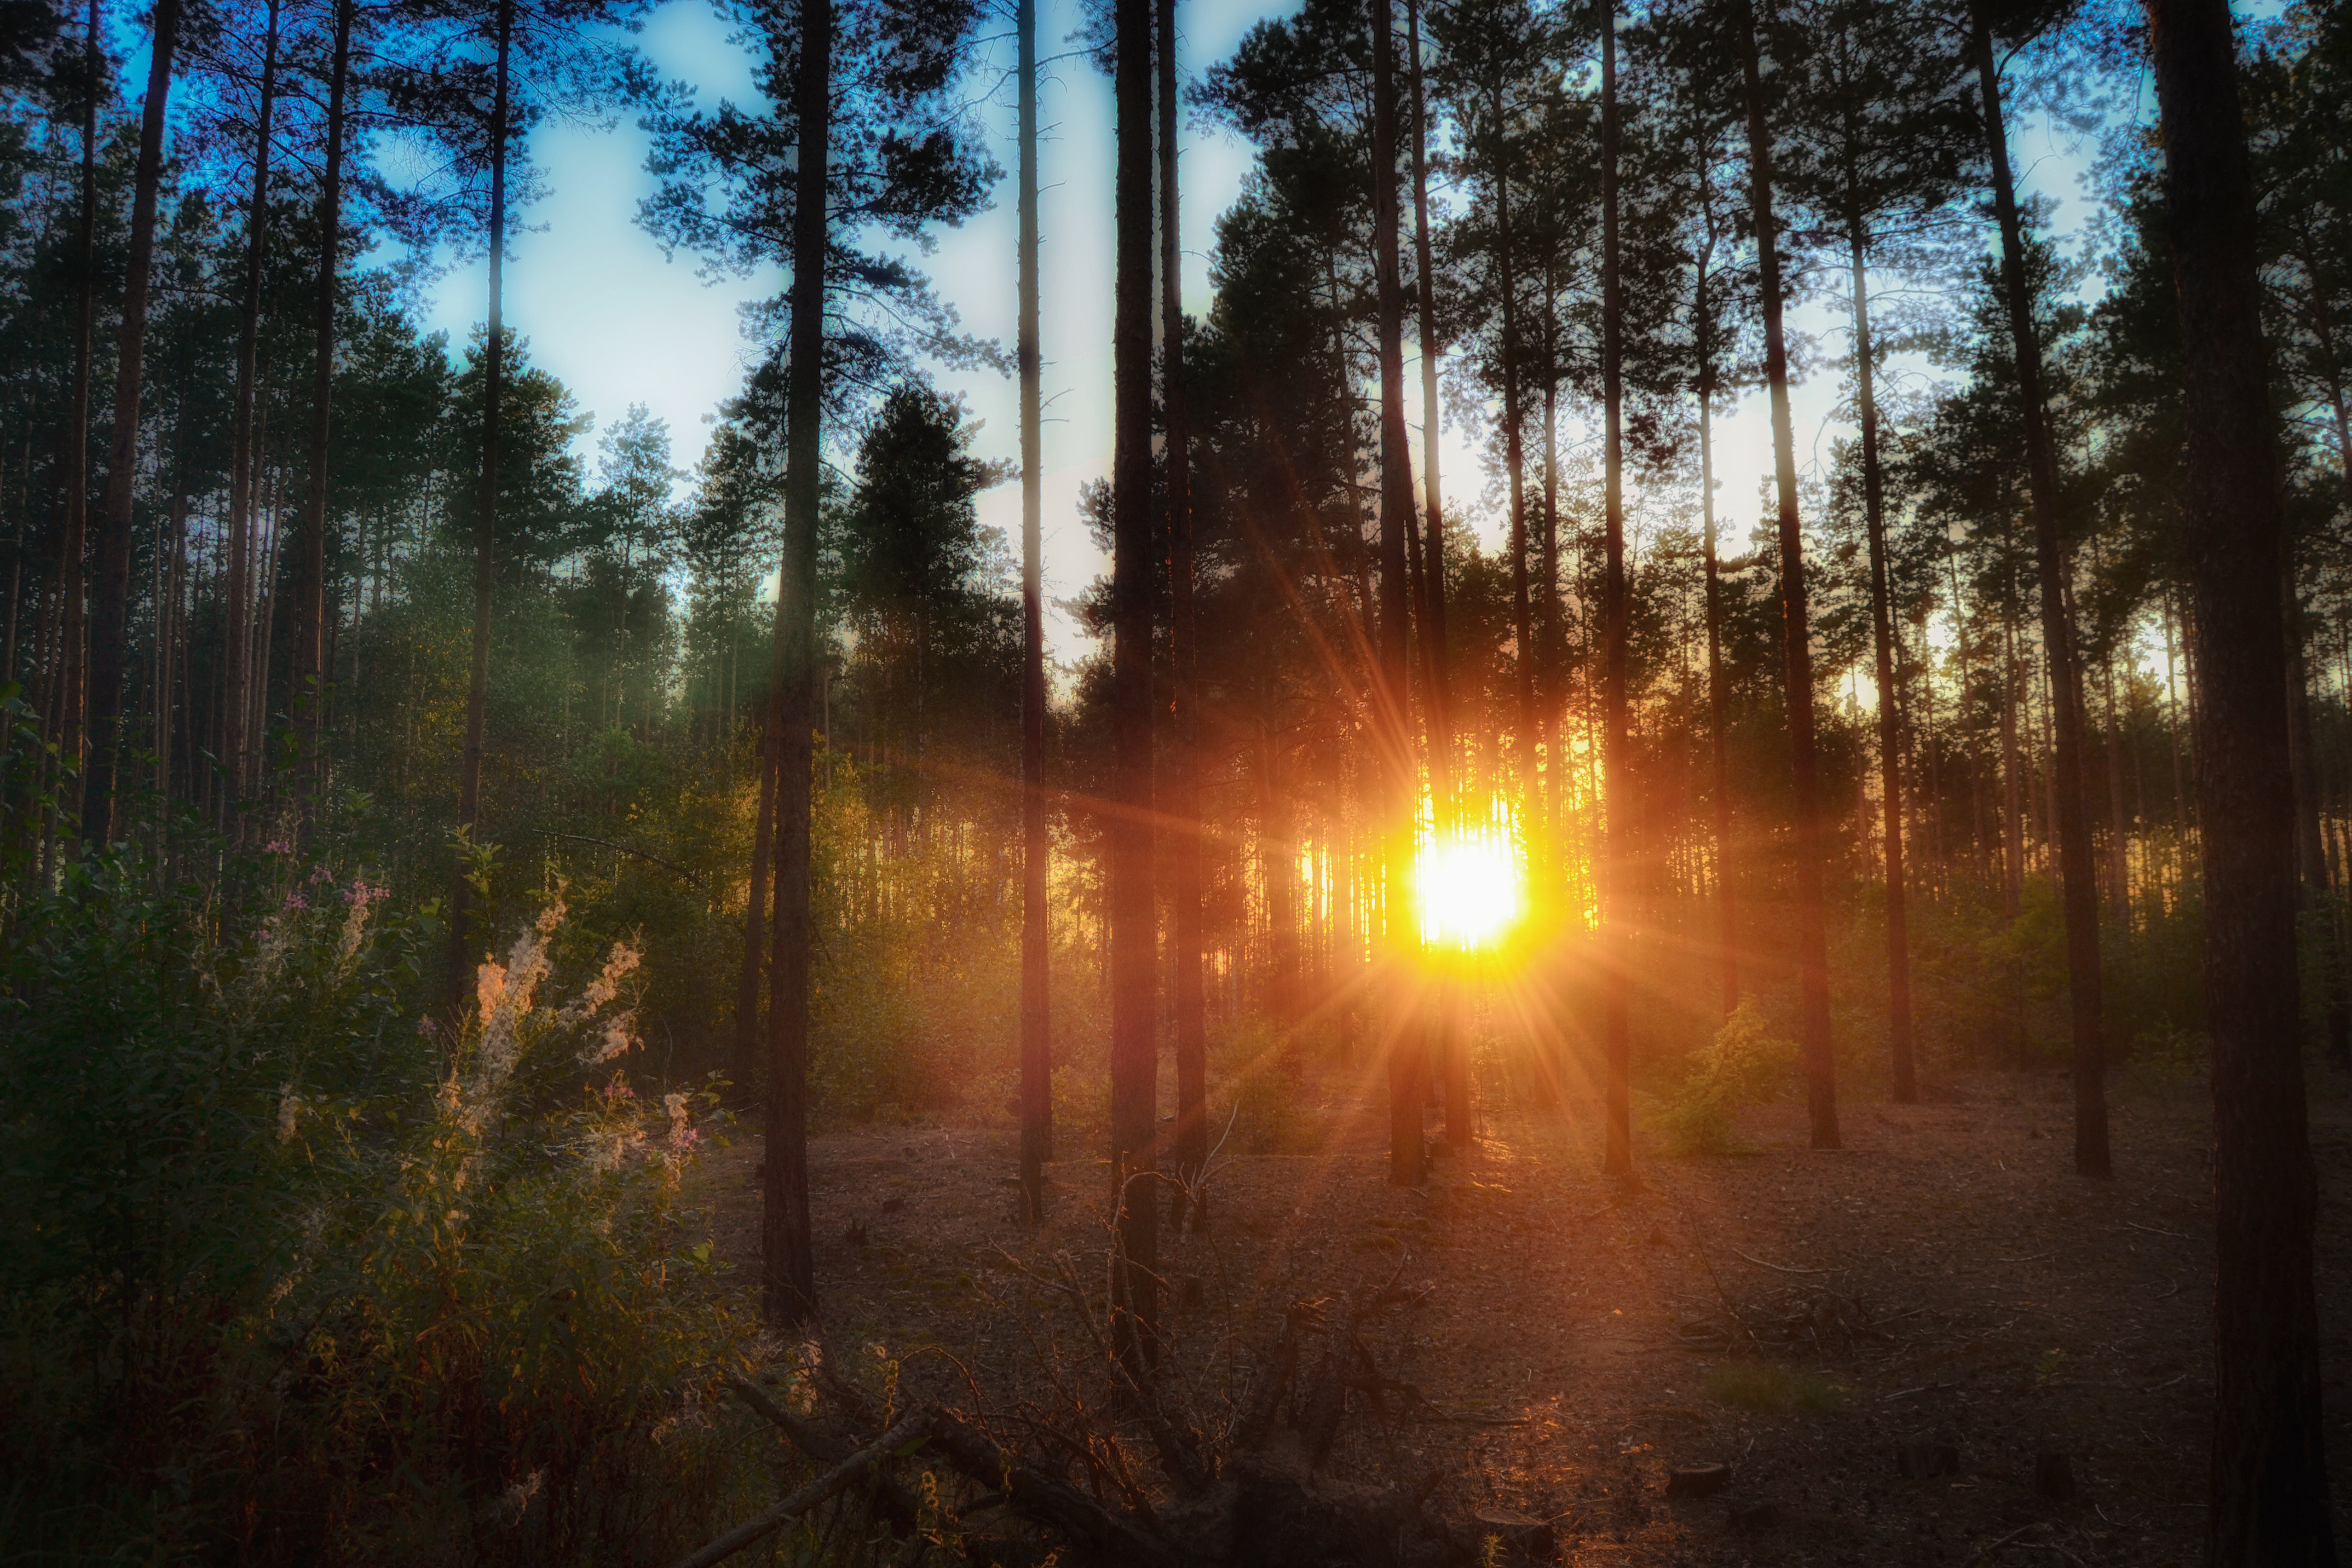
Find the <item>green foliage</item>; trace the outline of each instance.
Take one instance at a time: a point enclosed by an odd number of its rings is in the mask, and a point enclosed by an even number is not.
[[[1797,1057],[1795,1045],[1776,1036],[1755,998],[1746,997],[1708,1044],[1695,1054],[1682,1087],[1657,1113],[1656,1121],[1670,1151],[1685,1155],[1734,1152],[1739,1146],[1733,1118],[1738,1107],[1774,1098],[1791,1072]]]
[[[0,982],[0,1175],[15,1196],[0,1220],[0,1404],[46,1416],[0,1432],[0,1464],[21,1481],[0,1505],[0,1535],[24,1550],[162,1560],[230,1549],[250,1561],[605,1561],[675,1552],[738,1479],[731,1443],[705,1413],[700,1378],[746,1334],[712,1288],[710,1253],[681,1237],[677,1189],[718,1101],[712,1092],[638,1098],[620,1063],[635,1045],[634,951],[614,944],[556,995],[558,900],[483,970],[462,1027],[417,1016],[418,954],[433,934],[427,917],[397,912],[366,869],[337,874],[274,843],[216,885],[153,886],[154,867],[127,860],[70,863],[63,887],[23,908]]]

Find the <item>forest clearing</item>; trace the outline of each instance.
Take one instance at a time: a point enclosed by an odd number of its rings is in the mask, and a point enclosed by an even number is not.
[[[2068,1131],[2060,1088],[2039,1075],[1949,1085],[1954,1099],[1864,1112],[1839,1155],[1811,1153],[1792,1106],[1745,1113],[1741,1153],[1651,1163],[1635,1192],[1597,1177],[1592,1120],[1502,1112],[1464,1154],[1441,1154],[1423,1190],[1381,1185],[1385,1110],[1339,1076],[1297,1136],[1316,1152],[1235,1156],[1213,1182],[1213,1226],[1169,1249],[1184,1301],[1175,1333],[1208,1373],[1218,1340],[1249,1340],[1260,1367],[1290,1305],[1360,1299],[1392,1282],[1405,1300],[1362,1331],[1382,1376],[1416,1390],[1353,1412],[1323,1469],[1339,1479],[1313,1531],[1237,1540],[1230,1561],[1249,1563],[1470,1560],[1486,1534],[1536,1531],[1562,1563],[2027,1563],[2061,1552],[2086,1564],[2194,1563],[2203,1538],[2201,1458],[2210,1406],[2210,1205],[2200,1101],[2181,1084],[2118,1105],[2117,1153],[2136,1173],[2128,1186],[2082,1188],[2056,1159]],[[1003,1119],[976,1126],[919,1120],[815,1140],[818,1263],[835,1288],[830,1342],[868,1383],[895,1360],[903,1398],[967,1399],[968,1377],[1002,1417],[1054,1404],[1051,1376],[1085,1353],[1082,1321],[1059,1296],[1060,1268],[1100,1271],[1108,1247],[1095,1177],[1055,1168],[1075,1198],[1045,1230],[1025,1230],[1001,1175],[1016,1131]],[[758,1258],[752,1143],[709,1161],[701,1191],[723,1251],[748,1268]],[[2352,1230],[2327,1226],[2319,1255],[2326,1377],[2334,1395],[2352,1372]],[[2352,1206],[2352,1109],[2338,1098],[2314,1109],[2324,1210]],[[1287,1429],[1252,1457],[1250,1473],[1311,1482],[1317,1471]],[[1722,1464],[1731,1471],[1720,1492],[1677,1498],[1670,1477]],[[2073,1495],[2039,1490],[2038,1459],[2063,1454]],[[2346,1484],[2340,1414],[2334,1485]],[[1265,1502],[1267,1523],[1297,1516]]]
[[[1523,1563],[2335,1568],[2352,1431],[2352,0],[0,0],[0,1563],[882,1568],[1496,1568]]]

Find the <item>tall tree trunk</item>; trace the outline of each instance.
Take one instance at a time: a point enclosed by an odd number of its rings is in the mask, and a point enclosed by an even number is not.
[[[85,43],[87,89],[83,104],[81,194],[77,238],[78,277],[74,374],[64,464],[64,523],[59,559],[59,605],[55,706],[58,714],[51,730],[64,770],[47,831],[54,837],[58,820],[79,821],[86,698],[84,660],[86,601],[87,517],[89,486],[89,441],[96,287],[94,237],[97,202],[96,146],[99,94],[103,81],[100,0],[89,0]],[[44,866],[54,863],[45,849]]]
[[[1531,617],[1537,649],[1535,666],[1538,702],[1537,753],[1543,759],[1541,805],[1530,803],[1540,856],[1532,858],[1531,873],[1540,881],[1543,902],[1556,906],[1565,901],[1556,882],[1568,862],[1562,828],[1565,814],[1560,732],[1567,721],[1566,682],[1560,623],[1557,416],[1559,350],[1555,267],[1548,258],[1545,269],[1545,299],[1543,421],[1543,496]]]
[[[1409,436],[1405,421],[1402,340],[1404,304],[1401,273],[1394,27],[1391,0],[1372,0],[1370,11],[1373,64],[1372,205],[1378,311],[1381,493],[1380,533],[1379,681],[1376,686],[1377,741],[1383,768],[1382,832],[1386,889],[1383,909],[1388,963],[1395,969],[1388,1056],[1391,1121],[1391,1181],[1416,1187],[1425,1179],[1423,1119],[1425,1052],[1415,980],[1407,973],[1419,943],[1412,885],[1417,781],[1410,717],[1406,535],[1415,525]]]
[[[88,688],[92,742],[83,797],[82,837],[86,845],[102,847],[112,836],[122,736],[123,700],[129,654],[129,591],[145,335],[165,117],[181,12],[180,0],[156,0],[149,78],[142,114],[119,353],[112,440],[102,528],[97,542],[95,592],[92,596]]]
[[[159,568],[159,592],[155,630],[156,663],[153,707],[154,729],[155,791],[159,800],[168,800],[172,784],[173,699],[184,626],[181,607],[184,576],[187,499],[184,490],[184,479],[175,474],[177,479],[169,507],[169,550]]]
[[[2022,677],[2016,647],[2014,575],[2004,566],[2003,623],[2003,676],[2001,721],[2003,837],[2002,841],[2003,907],[2006,919],[2013,922],[2021,915],[2024,865],[2024,795],[2023,762],[2018,714]]]
[[[1974,39],[1996,213],[2002,238],[2002,276],[2025,426],[2031,506],[2035,535],[2042,635],[2053,681],[2054,733],[2052,783],[2067,944],[2075,1100],[2075,1166],[2078,1173],[2103,1177],[2112,1172],[2105,1101],[2096,873],[2083,790],[2083,699],[2063,590],[2067,566],[2059,530],[2058,472],[2044,403],[2039,341],[2033,325],[2021,231],[2006,147],[1999,80],[1989,26],[1979,4]]]
[[[230,508],[225,590],[224,690],[215,741],[216,773],[225,771],[217,799],[216,823],[225,831],[232,826],[245,769],[247,689],[244,677],[250,662],[252,580],[249,566],[257,468],[255,427],[258,374],[258,338],[268,222],[268,202],[280,11],[276,0],[268,7],[256,131],[253,186],[247,212],[246,271],[240,305],[236,380],[232,420]]]
[[[1024,1219],[1034,1224],[1044,1219],[1044,1166],[1054,1155],[1051,1075],[1049,842],[1046,819],[1045,735],[1047,700],[1043,647],[1041,510],[1042,507],[1041,390],[1037,135],[1036,0],[1018,0],[1019,63],[1019,355],[1023,492],[1023,800],[1024,871],[1021,1044],[1021,1184]]]
[[[313,810],[323,812],[328,767],[323,752],[326,668],[323,664],[329,478],[346,107],[355,0],[338,0],[327,106],[326,136],[318,212],[320,233],[318,273],[309,481],[306,501],[292,701],[299,729],[306,728],[303,765],[313,798]]]
[[[739,1087],[747,1089],[758,1077],[760,1044],[764,1037],[761,1017],[761,979],[767,953],[767,925],[775,826],[778,754],[782,741],[782,669],[772,668],[766,700],[762,704],[757,747],[759,779],[753,845],[744,919],[743,950],[737,983],[733,1072]],[[782,562],[779,561],[779,611],[781,615]],[[782,636],[772,634],[780,647]]]
[[[1297,852],[1281,766],[1281,740],[1271,725],[1261,720],[1257,747],[1260,790],[1260,873],[1265,891],[1266,943],[1265,1006],[1280,1043],[1280,1066],[1286,1076],[1296,1076],[1299,1063],[1295,1026],[1297,1021],[1300,971],[1296,907]],[[1260,712],[1267,710],[1261,693]]]
[[[1436,322],[1434,272],[1427,197],[1427,117],[1419,24],[1419,0],[1406,0],[1408,76],[1412,123],[1411,147],[1416,269],[1417,333],[1423,421],[1423,455],[1425,606],[1422,634],[1433,826],[1440,836],[1456,831],[1459,808],[1454,771],[1455,748],[1447,622],[1447,587],[1438,451],[1442,428],[1437,365],[1442,350]],[[1447,1142],[1457,1150],[1468,1149],[1475,1136],[1468,1058],[1462,1037],[1458,988],[1441,982],[1435,1004],[1436,1024],[1433,1046],[1444,1103]]]
[[[1417,324],[1423,416],[1423,447],[1427,618],[1423,633],[1431,741],[1430,766],[1433,820],[1441,831],[1452,826],[1456,805],[1454,795],[1451,689],[1446,626],[1447,604],[1438,454],[1442,426],[1437,368],[1441,347],[1436,322],[1435,289],[1427,195],[1426,147],[1427,119],[1418,20],[1419,0],[1405,0],[1412,128],[1411,149],[1414,209]]]
[[[1206,1188],[1200,1184],[1208,1156],[1204,1006],[1202,971],[1202,850],[1197,794],[1199,717],[1197,708],[1192,521],[1189,491],[1189,439],[1185,397],[1178,173],[1179,100],[1176,65],[1175,0],[1156,0],[1161,349],[1167,498],[1171,547],[1171,654],[1173,693],[1168,818],[1171,909],[1177,1118],[1173,1138],[1179,1223],[1188,1199],[1195,1229],[1206,1222]]]
[[[1599,9],[1601,67],[1602,366],[1604,413],[1604,548],[1601,748],[1605,773],[1601,969],[1605,1087],[1604,1173],[1630,1178],[1633,1174],[1630,1128],[1630,1072],[1631,922],[1634,910],[1634,790],[1630,741],[1626,729],[1630,596],[1624,553],[1622,406],[1622,301],[1621,271],[1614,0],[1603,0]]]
[[[1427,196],[1427,117],[1419,24],[1419,0],[1406,0],[1408,77],[1412,121],[1411,149],[1416,268],[1417,331],[1423,416],[1424,563],[1426,616],[1422,630],[1433,829],[1441,835],[1455,831],[1460,807],[1455,781],[1455,746],[1447,621],[1448,607],[1439,457],[1442,424],[1437,366],[1442,349],[1436,321],[1434,271]],[[1468,1058],[1462,1037],[1458,988],[1440,984],[1433,1048],[1445,1109],[1447,1142],[1457,1150],[1468,1149],[1475,1136]]]
[[[502,289],[507,168],[510,131],[510,58],[515,0],[500,0],[497,13],[495,83],[491,114],[490,197],[488,229],[488,315],[485,343],[480,479],[476,523],[472,644],[456,827],[468,843],[478,818],[496,555],[503,362]],[[470,886],[462,865],[452,889],[448,997],[452,1011],[461,1007],[469,988],[470,955],[477,934],[470,928]]]
[[[1512,137],[1500,79],[1489,89],[1496,160],[1496,259],[1502,331],[1500,353],[1506,467],[1508,489],[1513,647],[1517,719],[1513,748],[1518,804],[1513,817],[1531,870],[1538,858],[1539,828],[1536,815],[1538,797],[1536,739],[1539,726],[1535,678],[1536,654],[1528,571],[1524,464],[1524,426],[1519,368],[1515,241],[1509,176]],[[1563,1040],[1536,1009],[1528,1016],[1540,1037],[1531,1043],[1538,1064],[1536,1091],[1540,1104],[1558,1104],[1565,1089],[1560,1057]]]
[[[1727,1020],[1740,1002],[1737,910],[1737,874],[1733,836],[1728,751],[1727,680],[1722,659],[1722,605],[1717,523],[1713,500],[1711,405],[1716,388],[1714,306],[1708,293],[1713,239],[1711,233],[1695,268],[1694,318],[1697,363],[1698,422],[1701,476],[1715,842],[1717,877],[1717,940],[1722,1013]]]
[[[2126,811],[2123,754],[2125,741],[2122,718],[2116,697],[2112,652],[2102,658],[2102,676],[2107,731],[2106,766],[2111,826],[2109,848],[2112,914],[2119,931],[2128,931],[2131,908],[2129,872],[2129,817]]]
[[[12,556],[5,651],[0,651],[0,684],[16,684],[18,671],[18,644],[27,528],[32,510],[32,440],[28,434],[23,443],[23,460],[20,471],[20,508]]]
[[[835,19],[832,0],[804,0],[794,107],[798,124],[789,329],[784,540],[777,623],[779,689],[773,922],[770,970],[768,1093],[765,1105],[762,1239],[764,1316],[772,1329],[784,1331],[809,1323],[816,1315],[806,1131],[813,931],[810,904],[819,513],[821,495],[823,364],[830,214],[827,206]]]
[[[2279,592],[2285,533],[2260,318],[2255,206],[2243,144],[2231,16],[2224,0],[2150,0],[2151,43],[2167,163],[2166,187],[2184,356],[2188,442],[2185,515],[2201,700],[2195,763],[2204,847],[2205,975],[2213,1053],[2216,1277],[2214,1413],[2207,1561],[2218,1568],[2316,1568],[2336,1562],[2328,1499],[2313,1263],[2316,1184],[2308,1140],[2296,972],[2294,800],[2288,767],[2287,651]]]
[[[1112,1278],[1114,1331],[1118,1354],[1139,1377],[1156,1362],[1157,1288],[1156,1086],[1152,807],[1153,785],[1151,489],[1152,188],[1152,0],[1118,0],[1116,10],[1116,256],[1114,349],[1113,787],[1105,833],[1109,888],[1112,1175],[1118,1245]]]
[[[1811,1145],[1817,1148],[1840,1147],[1832,1042],[1822,870],[1822,825],[1820,817],[1809,616],[1789,394],[1779,241],[1774,221],[1771,148],[1754,17],[1749,0],[1738,0],[1737,36],[1744,71],[1753,225],[1757,241],[1776,472],[1784,636],[1785,691],[1792,750],[1795,934],[1799,975],[1799,1026],[1806,1079]]]
[[[1866,277],[1866,239],[1857,210],[1848,224],[1857,397],[1864,479],[1865,517],[1869,550],[1884,822],[1891,1095],[1895,1103],[1916,1103],[1917,1096],[1914,1047],[1903,835],[1900,710],[1884,511],[1884,494]],[[1851,155],[1847,166],[1849,203],[1858,209]]]

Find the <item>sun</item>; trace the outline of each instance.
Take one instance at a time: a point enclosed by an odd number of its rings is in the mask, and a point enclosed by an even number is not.
[[[1422,845],[1418,857],[1416,884],[1423,939],[1432,946],[1467,951],[1496,945],[1518,921],[1524,902],[1519,870],[1508,838],[1499,834],[1439,837]]]

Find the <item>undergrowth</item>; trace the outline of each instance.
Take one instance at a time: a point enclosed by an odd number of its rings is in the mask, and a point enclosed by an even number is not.
[[[1751,996],[1743,1000],[1707,1045],[1694,1054],[1686,1079],[1655,1115],[1656,1126],[1669,1151],[1680,1156],[1735,1152],[1740,1146],[1733,1117],[1739,1106],[1772,1098],[1792,1071],[1796,1055],[1794,1045],[1774,1036],[1761,1009]]]
[[[560,889],[479,973],[461,1018],[423,1011],[418,958],[434,934],[432,910],[397,910],[366,868],[312,862],[275,843],[201,883],[131,858],[68,862],[56,887],[17,903],[0,965],[0,1180],[11,1196],[0,1218],[0,1407],[40,1415],[0,1424],[0,1541],[43,1560],[495,1563],[660,1561],[766,1488],[712,1403],[711,1369],[751,1342],[717,1284],[709,1244],[690,1244],[677,1208],[680,1176],[720,1125],[716,1092],[641,1092],[631,1083],[637,954],[628,943],[569,952]]]

